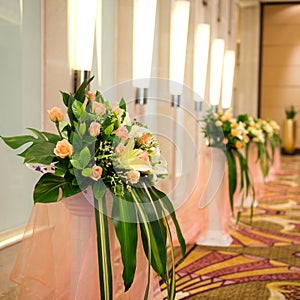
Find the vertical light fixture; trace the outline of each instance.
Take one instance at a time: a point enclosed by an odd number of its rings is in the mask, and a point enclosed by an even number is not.
[[[178,107],[180,103],[180,95],[182,94],[184,78],[186,51],[188,31],[189,15],[190,1],[175,1],[173,4],[171,19],[170,47],[170,66],[169,71],[170,87],[169,87],[172,98],[172,106]]]
[[[85,79],[90,77],[90,73],[92,66],[93,53],[95,29],[96,11],[96,0],[68,0],[68,20],[69,42],[69,52],[70,64],[73,74],[73,91],[75,92]]]
[[[222,107],[225,111],[231,107],[232,94],[235,65],[235,52],[232,50],[228,50],[225,52],[223,69],[222,86],[222,90],[221,101]]]
[[[193,85],[195,105],[196,110],[199,111],[201,107],[200,104],[204,100],[205,96],[206,79],[207,75],[208,56],[209,52],[210,32],[210,28],[209,24],[202,23],[197,25],[196,29],[194,45],[194,54]]]
[[[224,51],[225,43],[224,39],[214,39],[212,43],[211,54],[210,76],[210,103],[212,106],[214,112],[216,112],[217,108],[218,104],[219,105],[221,89],[222,73],[223,65]]]
[[[147,99],[146,94],[150,84],[151,71],[153,50],[155,28],[156,10],[157,0],[134,0],[134,9],[133,32],[133,86],[136,87],[136,102],[142,105],[146,103]]]

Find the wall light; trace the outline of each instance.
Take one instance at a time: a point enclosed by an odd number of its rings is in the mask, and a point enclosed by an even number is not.
[[[231,106],[232,95],[235,64],[235,52],[232,50],[228,50],[225,52],[223,69],[222,88],[222,93],[221,98],[222,108],[226,110],[230,108]]]
[[[150,83],[152,60],[155,28],[156,10],[157,0],[134,0],[134,12],[133,35],[133,86],[137,88],[137,92],[136,103],[146,104],[146,89],[149,88]]]
[[[208,58],[209,50],[210,32],[210,28],[209,24],[198,24],[196,28],[194,47],[194,60],[193,79],[193,83],[194,97],[196,108],[196,110],[200,110],[200,102],[204,100],[205,96],[205,92],[207,73]]]
[[[170,48],[170,67],[169,71],[170,87],[170,93],[172,96],[172,104],[175,108],[179,106],[180,96],[182,94],[184,77],[186,50],[188,31],[189,15],[190,1],[175,1],[173,4],[171,20]]]
[[[222,74],[223,63],[224,51],[225,43],[223,39],[214,39],[212,44],[211,53],[210,77],[210,103],[213,107],[213,111],[216,111],[218,104],[219,106],[221,88]]]
[[[68,0],[68,21],[69,43],[69,52],[70,66],[73,72],[73,90],[76,91],[80,85],[86,78],[90,77],[90,73],[92,66],[93,53],[95,29],[96,11],[96,0]]]

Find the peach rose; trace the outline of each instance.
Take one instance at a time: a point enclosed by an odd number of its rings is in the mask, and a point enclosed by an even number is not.
[[[88,90],[87,95],[90,101],[95,101],[96,97],[96,94],[90,91],[89,92]]]
[[[235,145],[237,149],[239,149],[243,147],[243,143],[241,141],[237,141]]]
[[[129,183],[134,184],[138,182],[140,177],[140,172],[135,170],[132,170],[128,172],[127,175],[127,179]]]
[[[236,129],[232,129],[231,131],[231,135],[234,137],[236,137],[238,135],[238,131]]]
[[[93,122],[90,124],[89,131],[91,136],[95,137],[99,135],[100,134],[100,130],[101,126],[98,122]]]
[[[226,138],[223,139],[223,144],[227,145],[228,143],[228,139]]]
[[[126,127],[125,126],[121,126],[115,131],[115,135],[121,139],[127,139],[128,137],[128,131]]]
[[[55,155],[56,155],[61,158],[64,158],[68,156],[71,157],[72,155],[73,149],[71,144],[65,139],[62,140],[57,142],[56,146],[54,150]]]
[[[142,151],[144,152],[141,152],[138,156],[141,160],[145,162],[149,162],[149,158],[148,153],[147,151]]]
[[[231,126],[234,130],[235,129],[238,127],[238,123],[234,122],[231,124]]]
[[[217,127],[221,127],[223,125],[222,121],[218,120],[215,122],[215,124]]]
[[[142,135],[142,139],[144,143],[148,143],[151,139],[150,135],[146,133],[143,133]]]
[[[125,149],[125,148],[124,144],[120,143],[119,143],[115,149],[115,152],[118,157],[120,157],[124,151]]]
[[[96,181],[100,179],[102,175],[103,170],[101,166],[94,165],[92,168],[92,174],[91,178]]]
[[[64,115],[61,109],[57,107],[54,107],[50,110],[48,110],[48,113],[52,122],[59,122],[63,120]]]

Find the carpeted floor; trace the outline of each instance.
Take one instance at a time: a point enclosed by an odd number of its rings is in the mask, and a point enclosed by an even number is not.
[[[234,242],[227,248],[216,247],[196,246],[190,252],[183,263],[177,268],[177,299],[254,300],[269,300],[300,299],[300,156],[282,156],[281,170],[273,181],[266,184],[262,193],[257,197],[258,205],[254,210],[253,223],[249,224],[249,212],[245,211],[238,227],[233,226],[230,233]]]

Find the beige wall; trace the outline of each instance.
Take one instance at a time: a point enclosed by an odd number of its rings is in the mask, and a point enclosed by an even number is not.
[[[281,125],[285,117],[285,108],[293,103],[298,110],[300,107],[300,18],[300,4],[272,5],[263,5],[263,29],[262,52],[261,102],[260,105],[262,118],[271,118],[275,120]],[[300,147],[300,122],[298,122],[297,137],[296,147]],[[299,119],[299,115],[297,115],[295,120]]]

